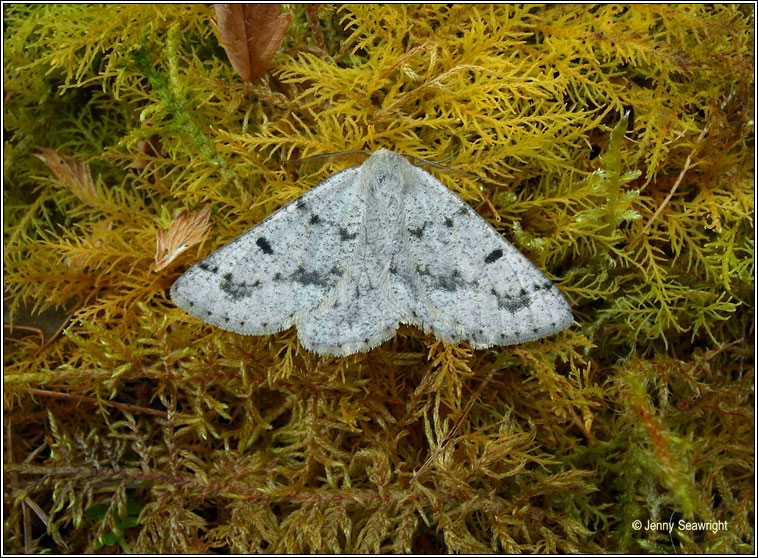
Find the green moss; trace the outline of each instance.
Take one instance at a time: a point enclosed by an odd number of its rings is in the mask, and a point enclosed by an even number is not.
[[[60,306],[68,315],[64,334],[43,342],[16,329],[5,342],[5,550],[12,552],[131,552],[493,552],[754,553],[753,477],[754,270],[753,11],[749,5],[528,6],[366,5],[317,8],[318,34],[301,6],[292,6],[293,23],[266,76],[252,85],[237,79],[216,39],[207,5],[11,5],[5,12],[5,291],[12,321],[32,328],[37,312]],[[291,163],[308,155],[382,147],[438,161],[462,173],[432,170],[553,278],[570,300],[578,323],[570,330],[538,342],[483,351],[452,347],[409,327],[372,352],[336,359],[306,354],[292,332],[244,338],[197,322],[170,303],[167,289],[184,269],[336,171],[358,162],[338,157]],[[211,205],[211,233],[156,272],[156,237],[181,210],[196,211]],[[33,155],[42,146],[90,167],[94,195],[84,198]],[[723,530],[635,530],[633,522],[727,521]]]

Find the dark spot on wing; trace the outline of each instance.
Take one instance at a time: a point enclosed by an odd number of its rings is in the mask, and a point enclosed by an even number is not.
[[[444,221],[445,226],[449,228],[452,228],[454,224],[452,220],[448,217],[446,217]]]
[[[503,256],[503,251],[500,249],[496,249],[489,253],[484,260],[485,264],[489,264],[493,263],[499,259]]]
[[[427,276],[433,278],[428,282],[435,287],[449,292],[453,292],[464,286],[469,285],[474,286],[478,284],[478,280],[475,279],[469,282],[465,280],[459,270],[455,269],[447,275],[435,275],[429,271],[429,267],[417,265],[416,272],[423,277]]]
[[[277,281],[281,279],[281,274],[282,273],[278,272],[274,275],[273,279]]]
[[[335,266],[334,266],[330,269],[329,273],[333,275],[340,276],[342,276],[343,272]]]
[[[310,219],[309,223],[312,225],[318,224],[321,220],[319,216],[315,214],[313,214]]]
[[[408,229],[409,234],[419,239],[421,239],[423,235],[424,229],[426,228],[426,224],[425,222],[422,226],[415,229]]]
[[[346,241],[355,239],[358,235],[358,231],[352,234],[350,234],[346,228],[340,227],[339,232],[341,241]]]
[[[296,209],[303,211],[307,210],[308,208],[307,202],[306,202],[301,198],[297,200],[296,205]]]
[[[303,285],[315,285],[323,287],[327,286],[327,282],[317,271],[306,271],[301,265],[292,276],[293,280]]]
[[[192,301],[188,301],[188,303],[190,307],[194,307],[194,304],[196,304]]]
[[[245,281],[239,282],[235,282],[231,273],[226,273],[219,285],[220,289],[232,299],[237,300],[244,298],[249,297],[251,292],[251,287],[248,286]]]
[[[551,282],[547,281],[545,283],[539,284],[534,284],[533,287],[534,292],[538,292],[541,290],[545,290],[545,291],[549,290],[553,288],[553,284]]]
[[[198,265],[199,268],[205,271],[208,271],[212,273],[217,273],[218,271],[218,267],[216,266],[212,266],[212,268],[209,264],[200,262]]]
[[[457,269],[452,271],[449,276],[436,276],[438,287],[449,292],[455,291],[466,284],[466,282]]]
[[[264,254],[272,254],[273,251],[269,243],[265,237],[259,237],[256,241],[257,246],[262,250]]]
[[[522,294],[521,292],[517,295],[512,296],[505,294],[499,293],[492,287],[491,292],[496,298],[498,304],[498,308],[504,308],[509,312],[513,314],[519,310],[529,306],[531,304],[531,300],[527,293]]]

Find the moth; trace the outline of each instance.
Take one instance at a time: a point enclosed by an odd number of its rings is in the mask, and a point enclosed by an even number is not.
[[[563,295],[536,267],[471,208],[431,174],[410,164],[403,156],[381,148],[360,165],[335,174],[187,270],[171,287],[171,299],[182,309],[208,323],[246,336],[272,334],[296,326],[299,340],[306,349],[325,355],[344,356],[372,349],[393,336],[400,324],[410,324],[452,344],[467,342],[474,348],[517,344],[551,335],[572,325],[572,310]]]

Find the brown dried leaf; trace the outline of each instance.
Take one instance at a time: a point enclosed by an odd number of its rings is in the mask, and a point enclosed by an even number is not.
[[[139,141],[137,146],[139,154],[135,156],[134,162],[130,166],[130,168],[137,169],[143,169],[149,164],[150,160],[158,155],[157,143],[158,144],[158,135],[153,135],[148,139]]]
[[[263,75],[283,38],[291,21],[291,14],[280,14],[281,6],[276,4],[216,4],[215,9],[218,20],[217,27],[219,38],[235,71],[246,81],[251,81]]]
[[[82,163],[73,158],[65,156],[52,149],[46,148],[39,148],[40,152],[33,154],[44,163],[55,176],[61,184],[67,188],[83,202],[94,207],[99,199],[88,164]]]
[[[178,256],[192,246],[202,241],[209,228],[210,206],[206,206],[205,208],[190,215],[185,210],[177,215],[169,228],[159,230],[157,234],[157,244],[154,271],[159,271],[165,268]]]

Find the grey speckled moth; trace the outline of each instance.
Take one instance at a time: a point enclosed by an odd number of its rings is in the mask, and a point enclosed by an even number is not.
[[[316,353],[342,356],[369,350],[392,337],[401,323],[411,324],[450,343],[468,342],[474,348],[516,344],[550,335],[569,327],[574,320],[569,305],[553,284],[479,215],[433,176],[407,162],[402,156],[384,149],[375,152],[363,165],[337,173],[189,269],[171,286],[172,301],[189,313],[223,329],[249,335],[273,334],[295,325],[303,347]]]

